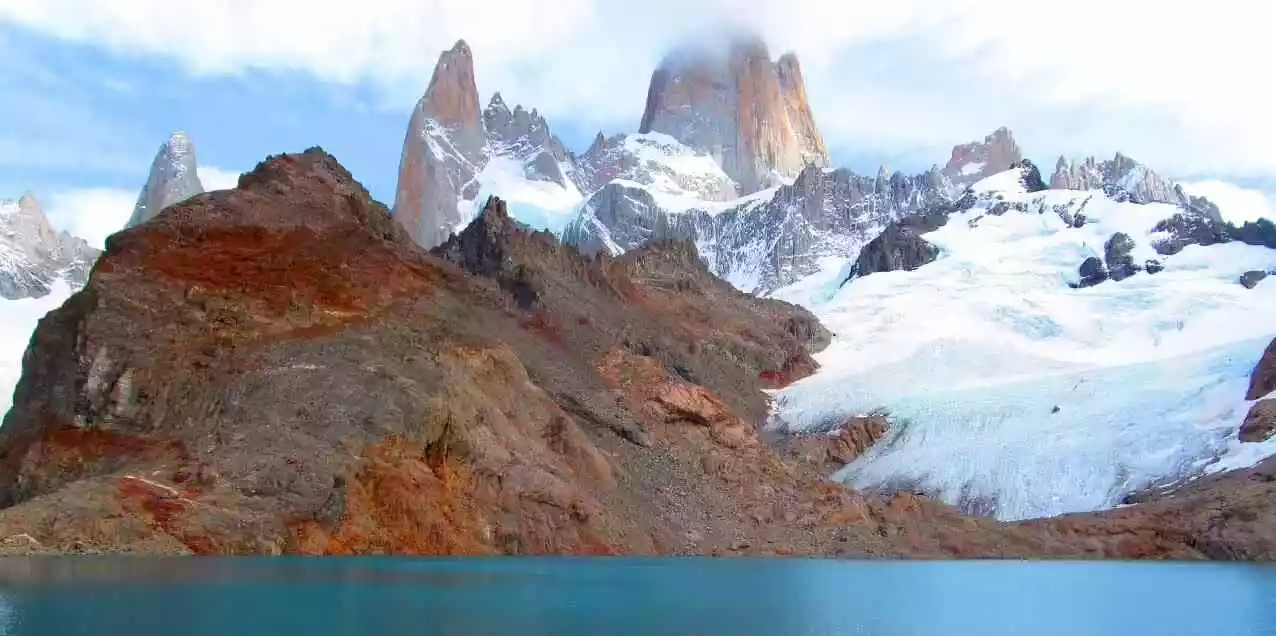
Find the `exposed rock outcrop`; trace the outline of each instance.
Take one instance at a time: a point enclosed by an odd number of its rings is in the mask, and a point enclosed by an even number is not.
[[[17,201],[0,200],[0,298],[12,300],[43,297],[50,293],[55,280],[62,277],[73,290],[83,285],[99,252],[84,241],[63,231],[54,231],[36,198],[28,192]]]
[[[711,213],[693,208],[674,214],[666,213],[650,195],[635,187],[617,187],[600,191],[585,207],[564,240],[593,250],[610,244],[612,253],[633,249],[654,232],[666,228],[671,235],[693,239],[713,272],[750,292],[765,293],[791,283],[818,270],[822,256],[852,257],[892,221],[924,211],[952,208],[948,196],[952,186],[937,170],[913,176],[881,171],[874,177],[862,176],[846,169],[828,170],[810,166],[791,185],[781,186],[770,197],[743,201],[732,208]]]
[[[1047,185],[1043,180],[1039,169],[1034,163],[1027,159],[1023,159],[1014,165],[1020,168],[1021,172],[1020,182],[1028,193],[1039,192],[1048,189]]]
[[[505,156],[522,162],[525,176],[530,180],[551,182],[566,188],[574,184],[575,174],[571,156],[561,141],[551,133],[548,123],[534,108],[530,112],[517,104],[511,111],[498,91],[494,94],[488,106],[483,112],[483,123],[489,155]]]
[[[1226,232],[1230,238],[1250,245],[1263,246],[1276,250],[1276,224],[1265,218],[1253,222],[1247,221],[1240,226],[1228,223]]]
[[[1153,247],[1159,254],[1166,255],[1176,254],[1188,245],[1199,245],[1206,246],[1230,241],[1226,226],[1216,205],[1203,198],[1186,196],[1179,187],[1175,186],[1180,210],[1169,217],[1157,223],[1153,228],[1153,232],[1160,232],[1164,235],[1153,242]]]
[[[1154,172],[1142,164],[1120,153],[1116,153],[1112,160],[1097,161],[1093,156],[1077,162],[1071,162],[1060,156],[1050,180],[1050,187],[1056,189],[1085,190],[1102,190],[1116,200],[1127,200],[1137,203],[1165,203],[1178,204],[1183,197],[1177,185]]]
[[[198,175],[195,147],[184,131],[176,131],[159,149],[152,163],[147,180],[140,193],[133,212],[125,227],[133,227],[148,221],[170,206],[205,192]]]
[[[1135,246],[1134,242],[1126,233],[1116,232],[1104,243],[1104,259],[1109,277],[1116,282],[1134,275],[1139,269],[1131,253]]]
[[[687,196],[704,201],[728,201],[737,198],[736,185],[711,156],[704,152],[695,150],[662,133],[631,134],[616,135],[606,139],[600,132],[594,142],[577,160],[580,190],[593,193],[616,180],[631,182],[671,195]]]
[[[1276,340],[1273,340],[1265,350],[1260,359],[1251,373],[1251,380],[1245,400],[1258,400],[1276,390]]]
[[[768,374],[811,372],[816,322],[801,308],[744,295],[711,275],[690,245],[673,243],[636,250],[619,260],[589,259],[545,233],[525,232],[494,199],[481,217],[431,255],[418,249],[383,208],[327,154],[316,150],[272,158],[241,178],[239,188],[202,195],[173,207],[158,219],[116,235],[88,287],[43,321],[32,342],[14,404],[0,435],[0,537],[28,533],[50,551],[85,545],[136,551],[215,553],[595,554],[706,551],[751,524],[736,492],[773,463],[752,430],[766,416]],[[785,478],[768,486],[796,505],[820,496],[816,482]],[[665,492],[694,492],[696,509],[667,502]],[[705,479],[701,459],[716,456],[715,477]]]
[[[1241,274],[1238,282],[1247,289],[1253,289],[1263,280],[1268,276],[1268,272],[1261,270],[1250,270]]]
[[[939,248],[925,240],[921,235],[947,224],[947,215],[942,213],[910,216],[889,224],[881,234],[865,245],[851,269],[843,285],[856,278],[887,271],[910,271],[934,261],[940,253]]]
[[[963,188],[982,179],[1009,169],[1023,160],[1021,151],[1008,128],[1001,127],[985,137],[983,141],[974,141],[954,147],[949,160],[941,173],[959,187]]]
[[[773,63],[765,43],[753,35],[733,35],[723,42],[685,46],[666,57],[652,75],[639,132],[662,132],[689,146],[712,155],[745,194],[776,184],[780,179],[796,176],[806,165],[828,166],[827,150],[813,119],[797,57],[789,52]]]
[[[428,248],[444,241],[463,219],[457,200],[477,196],[479,185],[476,178],[485,160],[483,124],[481,118],[471,50],[464,41],[458,41],[452,48],[441,53],[427,90],[414,109],[409,122],[402,153],[396,190],[394,216],[416,243]]]
[[[1108,280],[1109,274],[1101,259],[1097,257],[1087,257],[1078,268],[1079,280],[1074,286],[1080,288],[1090,287]]]
[[[1276,431],[1276,401],[1270,400],[1260,400],[1252,406],[1238,432],[1239,441],[1250,443],[1258,443],[1268,440]]]

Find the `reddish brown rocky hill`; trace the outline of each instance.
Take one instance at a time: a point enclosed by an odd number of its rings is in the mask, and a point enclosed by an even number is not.
[[[744,295],[710,275],[687,243],[651,245],[618,259],[584,257],[547,234],[524,231],[494,199],[480,218],[431,254],[420,249],[333,157],[314,150],[269,159],[241,178],[237,189],[200,195],[111,238],[85,289],[43,320],[32,338],[13,407],[0,430],[0,553],[125,551],[155,553],[454,554],[801,554],[858,556],[1272,557],[1273,463],[1211,479],[1115,512],[1008,525],[959,515],[945,506],[906,494],[879,501],[821,479],[829,457],[846,457],[874,442],[878,427],[782,447],[831,445],[827,453],[778,451],[758,436],[767,405],[760,389],[799,378],[815,368],[807,351],[822,346],[828,335],[808,313],[794,306]]]
[[[113,238],[85,290],[46,318],[35,333],[14,407],[0,432],[0,494],[9,508],[0,513],[0,535],[26,535],[51,548],[216,552],[598,553],[679,551],[726,531],[702,516],[707,509],[739,517],[724,481],[701,488],[702,460],[724,473],[760,470],[755,426],[766,412],[760,389],[781,376],[798,376],[814,368],[807,352],[825,333],[803,309],[742,295],[709,275],[688,245],[653,248],[618,261],[587,259],[548,236],[519,230],[496,200],[471,227],[432,256],[419,249],[335,160],[318,149],[270,159],[242,178],[238,189],[199,196]],[[669,508],[659,492],[709,498],[717,502]]]

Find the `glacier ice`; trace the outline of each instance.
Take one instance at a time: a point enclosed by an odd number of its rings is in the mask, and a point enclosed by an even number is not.
[[[1152,226],[1175,211],[1173,205],[1117,203],[1099,193],[1052,190],[1027,194],[1008,171],[974,185],[986,203],[952,215],[949,224],[925,237],[941,249],[939,260],[913,271],[873,274],[840,286],[838,262],[825,262],[820,273],[772,295],[809,306],[836,335],[833,344],[815,357],[822,367],[816,374],[776,393],[772,425],[793,430],[818,430],[849,416],[883,408],[898,422],[884,440],[835,475],[836,479],[870,490],[918,489],[969,510],[1009,520],[1118,506],[1129,492],[1205,472],[1247,465],[1276,452],[1276,442],[1241,445],[1234,436],[1250,404],[1243,399],[1251,369],[1276,331],[1276,281],[1266,280],[1250,291],[1236,282],[1242,271],[1276,268],[1276,251],[1237,243],[1188,247],[1164,260],[1165,270],[1081,289],[1069,288],[1086,256],[1103,256],[1103,243],[1118,230],[1134,238],[1136,263],[1154,257]],[[1083,204],[1089,223],[1071,228],[1058,211],[1076,212]],[[989,204],[1005,201],[1018,206],[994,215]]]

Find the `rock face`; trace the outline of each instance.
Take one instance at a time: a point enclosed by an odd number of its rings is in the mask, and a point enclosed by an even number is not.
[[[965,187],[987,177],[1004,171],[1019,163],[1023,159],[1021,151],[1008,128],[1001,127],[985,137],[982,142],[974,141],[954,147],[949,160],[941,173],[959,187]]]
[[[84,241],[63,231],[55,232],[34,196],[27,193],[17,201],[0,200],[0,298],[12,300],[43,297],[51,292],[54,281],[62,277],[73,290],[85,283],[99,252]]]
[[[1092,157],[1077,162],[1071,162],[1060,156],[1050,180],[1050,187],[1054,189],[1087,190],[1103,190],[1117,200],[1128,200],[1138,203],[1166,203],[1177,204],[1183,198],[1181,192],[1174,183],[1154,172],[1142,164],[1120,153],[1116,153],[1112,160],[1099,161]]]
[[[933,261],[938,257],[940,249],[921,238],[922,234],[939,228],[946,224],[948,218],[943,213],[926,215],[915,215],[890,223],[881,234],[864,246],[842,285],[856,278],[876,273],[891,271],[911,271]]]
[[[585,256],[548,234],[523,231],[495,198],[475,221],[432,253],[423,252],[332,156],[315,149],[268,160],[240,179],[239,188],[200,195],[112,239],[88,286],[43,320],[31,341],[14,405],[0,428],[0,542],[7,552],[125,552],[191,554],[718,554],[725,552],[843,556],[1030,556],[1146,558],[1270,558],[1276,555],[1276,462],[1206,479],[1118,510],[1015,524],[970,517],[912,494],[873,498],[827,482],[810,461],[778,455],[756,432],[770,408],[761,388],[800,378],[815,367],[809,353],[828,343],[828,333],[802,308],[746,295],[712,275],[689,240],[661,240],[614,258]],[[848,427],[832,451],[848,458],[884,433],[876,423]]]
[[[441,54],[426,92],[414,109],[409,122],[400,164],[394,211],[395,218],[419,245],[431,247],[444,241],[463,219],[457,200],[476,196],[479,185],[476,178],[484,162],[484,135],[471,51],[465,41],[458,41],[451,49]]]
[[[1188,245],[1201,245],[1205,246],[1229,241],[1228,226],[1223,220],[1217,206],[1203,198],[1186,196],[1179,187],[1175,185],[1180,211],[1159,222],[1153,227],[1153,231],[1164,233],[1164,237],[1154,242],[1153,247],[1159,254],[1166,255],[1176,254]]]
[[[772,480],[765,495],[760,472],[776,461],[757,440],[754,427],[766,416],[768,375],[814,369],[808,352],[821,346],[819,324],[801,308],[744,295],[711,275],[690,244],[676,242],[635,250],[621,259],[588,259],[547,234],[522,231],[495,199],[472,225],[430,255],[416,247],[382,207],[327,154],[316,150],[269,159],[241,178],[239,188],[195,197],[146,224],[116,235],[89,285],[40,324],[0,440],[0,537],[27,533],[50,550],[91,549],[200,553],[568,553],[581,554],[707,552],[743,532],[759,502],[814,506],[822,495],[817,476]],[[665,497],[692,492],[696,510]],[[750,504],[736,497],[741,483],[756,491]],[[704,474],[705,457],[713,457],[714,476]]]
[[[160,146],[151,166],[147,180],[140,193],[133,213],[125,227],[133,227],[149,221],[166,208],[204,192],[204,188],[198,177],[195,148],[186,133],[179,131],[173,133],[169,140]]]
[[[590,250],[610,246],[613,254],[635,248],[655,232],[664,231],[693,240],[714,273],[747,291],[764,294],[818,271],[821,256],[852,257],[891,222],[917,212],[948,206],[951,184],[936,171],[910,176],[882,171],[875,177],[860,176],[847,169],[829,170],[812,166],[803,171],[791,185],[781,186],[770,196],[745,200],[724,210],[689,209],[675,213],[667,213],[654,198],[631,186],[601,191],[585,207],[563,240]]]
[[[1227,233],[1231,238],[1248,244],[1276,249],[1276,225],[1267,219],[1260,219],[1255,222],[1247,221],[1239,227],[1231,224],[1227,224]]]
[[[1116,232],[1104,244],[1104,258],[1109,276],[1117,282],[1135,274],[1139,268],[1135,263],[1131,251],[1136,247],[1134,242],[1126,233]]]
[[[486,136],[487,154],[510,157],[523,163],[525,177],[530,180],[555,183],[565,188],[574,183],[576,177],[572,157],[559,139],[552,134],[545,119],[534,109],[529,112],[520,105],[516,105],[513,110],[508,107],[499,93],[495,93],[483,114],[483,127]]]
[[[1268,440],[1276,431],[1276,401],[1268,400],[1261,400],[1252,406],[1238,432],[1239,441],[1250,443],[1258,443]]]
[[[691,197],[700,201],[728,201],[737,198],[736,185],[709,154],[691,148],[664,134],[656,133],[616,135],[607,139],[600,133],[587,151],[578,157],[578,183],[582,192],[596,192],[617,180],[648,186],[655,191],[680,197]]]
[[[689,146],[712,155],[745,194],[774,185],[781,179],[795,177],[806,165],[828,166],[827,150],[815,124],[805,91],[803,78],[797,58],[789,52],[773,63],[765,43],[754,36],[734,35],[722,43],[685,47],[668,55],[652,75],[639,133],[662,132]]]
[[[1276,339],[1266,348],[1251,374],[1251,380],[1245,400],[1257,400],[1276,390]]]

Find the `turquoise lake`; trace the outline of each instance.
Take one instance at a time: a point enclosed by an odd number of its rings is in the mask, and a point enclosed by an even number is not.
[[[1276,566],[1154,563],[965,562],[866,562],[748,559],[432,559],[385,558],[329,559],[124,559],[67,558],[0,560],[0,634],[123,636],[170,634],[189,636],[273,634],[324,636],[343,634],[568,634],[643,635],[666,634],[799,635],[832,634],[904,635],[937,634],[1122,635],[1276,635]]]

